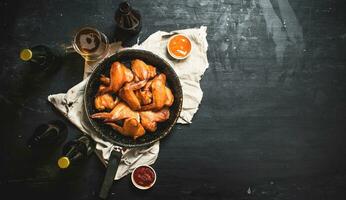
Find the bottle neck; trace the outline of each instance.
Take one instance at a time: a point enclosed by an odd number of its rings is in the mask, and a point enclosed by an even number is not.
[[[51,50],[46,46],[42,45],[38,45],[31,48],[23,49],[20,53],[20,59],[26,62],[29,62],[37,66],[39,66],[43,68],[47,68],[49,66],[48,65],[52,64],[57,61],[56,57]]]
[[[77,162],[81,160],[85,160],[93,151],[95,147],[95,143],[92,140],[92,139],[86,136],[81,136],[81,137],[66,144],[63,149],[63,155],[58,161],[58,166],[63,169],[68,167],[71,163]]]
[[[124,3],[120,3],[119,6],[119,10],[122,14],[127,15],[130,13],[131,9],[131,7],[129,3],[127,2],[122,2]]]
[[[69,167],[71,163],[77,162],[80,160],[86,159],[85,158],[86,156],[83,149],[84,148],[82,143],[67,143],[66,147],[65,145],[63,156],[59,158],[58,162],[58,166],[62,169],[68,168]]]
[[[86,147],[84,143],[78,141],[76,142],[71,142],[66,148],[64,154],[65,156],[71,158],[69,159],[74,159],[74,160],[80,157],[81,157],[86,154]]]
[[[84,135],[79,138],[78,139],[79,142],[83,143],[85,147],[86,155],[90,155],[93,151],[95,147],[95,144],[93,140],[87,136]]]
[[[58,166],[62,169],[68,168],[72,162],[73,163],[74,163],[80,160],[84,159],[85,156],[80,152],[74,152],[72,153],[71,153],[65,156],[60,157],[58,161]]]

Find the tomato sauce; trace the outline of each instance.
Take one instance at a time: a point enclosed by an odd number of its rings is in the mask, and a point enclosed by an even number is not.
[[[171,39],[168,47],[171,53],[175,55],[177,57],[185,57],[191,50],[191,44],[190,40],[186,37],[182,35],[177,35],[175,36]]]
[[[133,177],[135,182],[139,185],[143,187],[147,187],[151,185],[154,181],[155,179],[155,175],[151,168],[144,166],[142,166],[138,168],[134,171]]]

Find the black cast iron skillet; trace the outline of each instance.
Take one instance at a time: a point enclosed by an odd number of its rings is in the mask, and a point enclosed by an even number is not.
[[[176,122],[180,114],[182,107],[182,90],[180,82],[173,68],[165,60],[149,51],[132,49],[127,49],[119,52],[106,59],[98,65],[90,76],[85,89],[84,98],[85,111],[92,126],[99,134],[101,138],[117,146],[128,148],[148,146],[165,137],[170,131]],[[165,73],[167,80],[167,86],[171,89],[174,96],[174,102],[170,109],[170,116],[168,120],[162,123],[158,123],[158,127],[156,131],[152,133],[146,133],[145,135],[134,140],[133,138],[124,136],[117,132],[109,126],[98,120],[92,119],[89,116],[98,112],[94,106],[94,99],[100,84],[99,78],[103,74],[109,77],[110,67],[113,62],[118,61],[124,64],[128,67],[130,67],[130,62],[134,59],[141,59],[146,63],[155,66],[158,73]],[[105,179],[102,186],[100,194],[100,198],[106,198],[113,181],[121,156],[121,151],[112,151],[106,173]]]

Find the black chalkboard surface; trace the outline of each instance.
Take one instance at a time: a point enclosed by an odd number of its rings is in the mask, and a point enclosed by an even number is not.
[[[315,199],[346,200],[346,133],[346,62],[345,58],[346,42],[346,6],[344,1],[328,0],[186,0],[137,1],[131,0],[130,4],[142,14],[142,29],[138,35],[123,42],[127,46],[143,41],[151,34],[159,30],[169,31],[207,25],[208,53],[209,66],[200,83],[205,95],[191,125],[176,125],[172,134],[162,142],[159,157],[153,166],[157,174],[156,186],[147,191],[140,191],[133,187],[129,176],[115,182],[112,187],[109,199],[292,199]],[[1,13],[0,22],[1,31],[0,104],[1,115],[0,184],[2,199],[96,199],[105,173],[105,168],[94,154],[87,162],[62,171],[55,164],[62,147],[55,147],[42,152],[34,152],[27,148],[26,142],[37,125],[52,120],[63,120],[68,126],[69,131],[68,140],[80,135],[79,131],[48,103],[47,95],[64,92],[82,80],[84,60],[77,54],[68,54],[58,71],[39,78],[18,56],[20,49],[43,43],[55,49],[70,42],[75,30],[86,25],[92,26],[104,32],[112,42],[122,37],[116,34],[114,15],[120,1],[87,1],[3,0],[0,4]]]

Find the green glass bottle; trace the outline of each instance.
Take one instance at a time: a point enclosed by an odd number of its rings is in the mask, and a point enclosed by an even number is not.
[[[61,144],[62,142],[66,140],[67,136],[67,126],[60,120],[54,120],[46,123],[43,123],[36,127],[33,134],[29,139],[28,141],[28,145],[29,147],[34,149],[40,147],[46,148],[48,147],[57,146]]]
[[[79,162],[87,159],[94,150],[95,148],[95,142],[89,137],[85,135],[84,135],[76,139],[69,142],[64,145],[63,150],[62,156],[58,159],[58,164],[59,168],[64,169],[68,168],[71,164]]]
[[[20,53],[20,58],[21,60],[29,63],[39,70],[46,70],[50,69],[55,68],[60,64],[60,55],[52,49],[44,45],[38,45],[28,48],[22,49]]]

